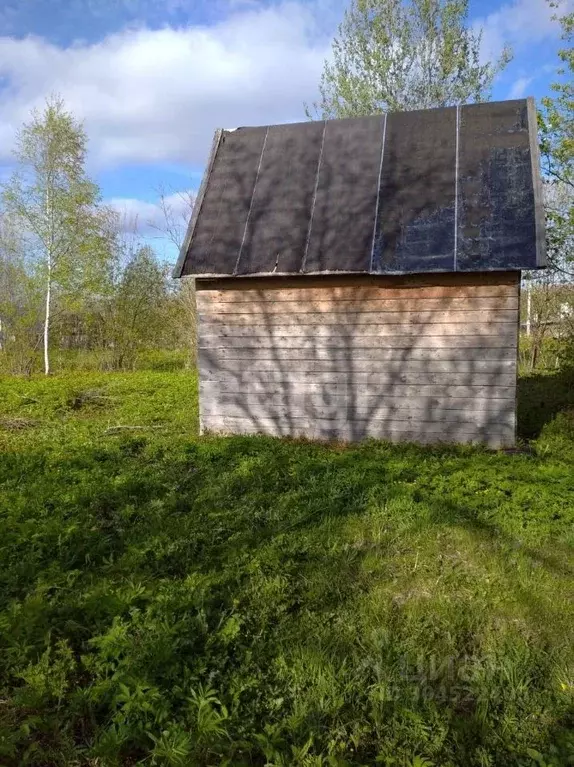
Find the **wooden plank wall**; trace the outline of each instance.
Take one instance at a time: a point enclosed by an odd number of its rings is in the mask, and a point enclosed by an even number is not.
[[[288,280],[280,278],[198,281],[199,346],[201,431],[302,436],[320,439],[360,440],[367,437],[422,442],[484,442],[494,447],[514,445],[519,286],[519,272],[392,277],[302,278]]]

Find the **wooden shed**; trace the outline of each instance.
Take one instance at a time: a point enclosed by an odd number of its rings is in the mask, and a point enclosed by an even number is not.
[[[251,433],[357,440],[368,437],[421,442],[483,442],[493,446],[512,446],[515,441],[520,272],[545,265],[545,238],[534,101],[529,99],[356,118],[217,131],[175,276],[196,276],[199,331],[200,422],[202,432]]]

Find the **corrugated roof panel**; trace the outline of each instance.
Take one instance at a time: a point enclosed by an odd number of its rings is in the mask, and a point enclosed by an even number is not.
[[[249,128],[223,133],[209,173],[204,194],[183,267],[183,275],[214,273],[229,275],[233,273],[242,242],[267,129],[263,128]]]
[[[545,264],[544,216],[537,142],[536,111],[531,99],[347,119],[242,129],[218,134],[175,274],[205,276],[322,273],[400,273],[529,269]]]
[[[373,237],[384,121],[384,115],[373,117],[327,121],[322,156],[317,183],[317,189],[306,255],[303,272],[343,271],[369,271]]]
[[[534,269],[537,263],[536,242],[536,219],[531,151],[529,129],[527,103],[524,99],[513,101],[462,106],[460,110],[458,205],[458,238],[457,269],[464,271],[511,268]]]
[[[454,267],[454,246],[456,139],[456,108],[449,108],[393,114],[388,115],[381,177],[373,269],[377,273],[441,271],[452,271]]]
[[[299,271],[302,264],[314,195],[315,185],[324,129],[324,122],[309,122],[301,124],[270,126],[254,193],[244,243],[237,266],[237,274],[264,272],[290,273]]]

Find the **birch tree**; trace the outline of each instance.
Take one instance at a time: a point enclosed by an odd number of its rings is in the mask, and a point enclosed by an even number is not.
[[[48,99],[42,112],[34,111],[30,120],[18,133],[14,153],[17,169],[3,189],[3,200],[7,214],[20,223],[28,252],[34,260],[34,272],[44,291],[43,333],[44,371],[46,375],[50,373],[50,334],[54,291],[78,290],[79,285],[94,275],[98,263],[106,257],[105,236],[97,207],[99,196],[98,187],[87,177],[85,169],[87,138],[82,125],[67,111],[61,98],[55,96]]]
[[[332,47],[332,60],[325,63],[319,88],[321,98],[307,113],[308,117],[316,116],[322,119],[362,116],[382,112],[404,111],[488,100],[494,78],[510,61],[511,53],[507,47],[497,59],[485,64],[481,58],[482,31],[471,26],[468,21],[468,0],[352,0],[350,8],[346,12]]]

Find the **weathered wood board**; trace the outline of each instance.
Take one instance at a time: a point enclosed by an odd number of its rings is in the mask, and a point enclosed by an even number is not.
[[[519,291],[519,272],[374,277],[276,279],[198,280],[200,399],[201,432],[256,433],[324,439],[357,440],[370,437],[421,442],[482,442],[494,447],[514,445]]]

